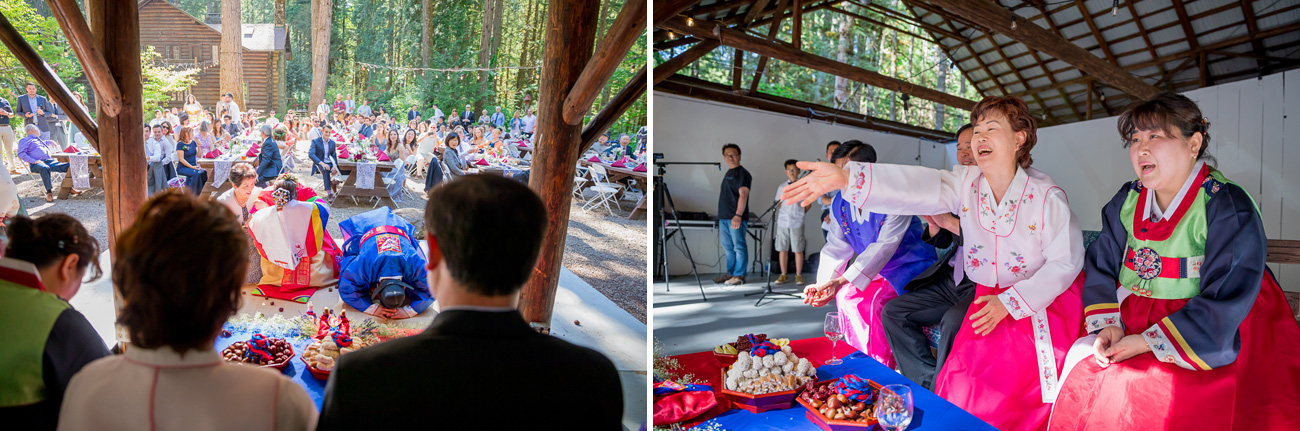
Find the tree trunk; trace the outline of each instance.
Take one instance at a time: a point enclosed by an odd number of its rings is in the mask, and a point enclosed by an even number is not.
[[[935,102],[935,123],[933,128],[937,130],[944,130],[944,115],[945,106]],[[941,92],[946,91],[946,80],[948,69],[945,65],[939,65],[937,72],[937,84],[936,89]],[[944,62],[945,58],[943,51],[939,49],[937,44],[934,47],[936,61],[940,62]]]
[[[284,27],[286,22],[286,0],[274,0],[274,25],[277,27]]]
[[[313,0],[311,4],[312,10],[312,80],[308,111],[314,110],[326,97],[326,87],[329,70],[329,63],[331,39],[331,29],[333,9],[332,0]]]
[[[844,63],[849,63],[849,54],[851,50],[851,42],[850,35],[852,31],[853,18],[843,14],[836,14],[835,17],[839,22],[838,30],[839,34],[837,53],[837,61]],[[839,76],[835,77],[835,107],[840,108],[846,103],[849,96],[848,91],[848,87],[849,79]],[[846,11],[853,12],[854,5],[847,5],[843,7]]]
[[[528,11],[525,17],[526,21],[526,27],[524,31],[524,38],[520,52],[518,66],[529,66],[531,62],[531,42],[535,37],[536,20],[535,19],[535,11],[537,8],[537,1],[530,2]],[[528,81],[528,71],[531,69],[518,69],[517,71],[515,88],[522,90],[525,88]]]
[[[489,63],[489,67],[495,67],[499,65],[499,51],[501,43],[503,30],[503,21],[505,5],[504,0],[496,0],[496,4],[493,12],[493,30]],[[494,105],[500,105],[501,102],[497,96],[494,87],[495,81],[493,72],[488,72],[488,90],[492,92],[488,97],[495,102]],[[490,112],[494,110],[489,108]]]
[[[492,40],[494,19],[496,15],[496,8],[500,6],[498,0],[485,0],[482,16],[482,29],[480,35],[478,67],[485,69],[489,67],[493,53],[491,49],[492,45]],[[476,99],[476,104],[473,108],[475,113],[486,105],[487,93],[487,85],[491,74],[485,70],[479,72],[479,85],[478,96]]]
[[[429,68],[430,52],[430,47],[432,44],[432,12],[433,4],[432,0],[422,0],[421,26],[422,30],[421,57],[421,67],[425,68]],[[421,71],[422,76],[425,71]]]
[[[243,96],[242,33],[240,0],[222,0],[222,5],[220,57],[220,79],[219,90],[221,94],[230,93],[234,96],[233,100],[245,111],[249,109]]]

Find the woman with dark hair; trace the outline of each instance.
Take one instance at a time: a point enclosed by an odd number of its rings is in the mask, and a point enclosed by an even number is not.
[[[233,165],[230,170],[229,179],[234,186],[220,195],[217,200],[227,206],[236,216],[237,221],[242,226],[246,227],[252,213],[256,211],[257,196],[263,190],[256,186],[257,175],[250,163],[242,162]],[[250,264],[243,284],[249,285],[258,284],[262,276],[260,265]],[[248,256],[257,256],[257,250],[250,239],[248,250]]]
[[[158,126],[163,128],[161,148],[162,158],[162,165],[164,176],[164,183],[176,177],[176,168],[177,157],[174,150],[177,146],[176,135],[171,123],[164,121]]]
[[[253,294],[305,303],[317,288],[335,283],[338,277],[340,250],[326,230],[329,216],[329,205],[291,174],[284,174],[275,179],[268,188],[259,193],[248,227],[259,252],[263,276]]]
[[[136,430],[141,429],[258,429],[305,430],[314,428],[317,413],[306,391],[276,370],[224,362],[213,346],[224,323],[239,309],[241,281],[248,263],[246,238],[234,215],[217,201],[178,193],[164,193],[145,203],[133,225],[121,234],[114,251],[113,286],[122,299],[118,320],[130,337],[131,346],[121,355],[100,359],[86,366],[72,381],[59,420],[62,429]]]
[[[1208,152],[1210,124],[1195,103],[1183,95],[1164,93],[1130,107],[1120,117],[1117,125],[1137,178],[1123,185],[1103,209],[1102,235],[1088,249],[1083,295],[1085,330],[1092,335],[1079,339],[1071,353],[1051,424],[1051,429],[1218,429],[1223,430],[1300,429],[1300,330],[1275,278],[1265,263],[1267,244],[1263,222],[1250,194],[1214,168]]]
[[[415,129],[407,128],[403,134],[401,142],[398,148],[398,156],[408,165],[412,165],[416,163],[418,157],[416,155],[418,148],[417,133]]]
[[[55,430],[68,383],[72,377],[87,364],[109,354],[104,342],[82,314],[71,307],[67,302],[77,294],[89,268],[92,281],[101,277],[98,243],[77,220],[65,214],[53,213],[35,219],[19,216],[7,220],[8,240],[0,233],[0,327],[6,328],[4,348],[0,350],[0,363],[5,367],[3,382],[0,386],[0,418],[6,418],[5,425],[32,430]]]
[[[976,297],[966,315],[968,323],[956,334],[950,353],[936,379],[935,393],[1001,430],[1037,430],[1045,425],[1059,386],[1059,373],[1070,345],[1079,337],[1083,312],[1080,296],[1084,250],[1081,230],[1062,189],[1047,175],[1031,167],[1031,151],[1036,143],[1036,121],[1023,101],[1016,98],[987,97],[971,110],[977,167],[958,166],[951,171],[915,166],[850,162],[842,169],[830,163],[799,162],[798,167],[814,171],[785,189],[783,200],[809,205],[826,192],[840,189],[842,198],[858,209],[887,214],[959,214],[963,233],[965,272],[976,285]]]
[[[881,320],[882,310],[887,302],[905,293],[904,286],[928,268],[938,258],[934,248],[921,241],[923,228],[920,220],[915,216],[878,214],[853,206],[838,193],[831,206],[832,228],[820,253],[816,285],[805,287],[805,302],[816,307],[827,305],[834,299],[838,310],[846,321],[843,329],[845,342],[892,369],[897,366]],[[874,147],[852,139],[838,147],[831,157],[832,162],[841,167],[850,162],[874,163],[877,159]]]
[[[197,165],[198,149],[198,144],[193,138],[193,129],[189,127],[181,127],[175,149],[176,158],[180,164],[177,168],[179,174],[186,177],[186,187],[195,195],[201,195],[204,187],[208,180],[208,172]]]

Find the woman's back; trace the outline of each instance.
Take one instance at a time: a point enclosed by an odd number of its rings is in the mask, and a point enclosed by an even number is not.
[[[191,351],[182,355],[165,346],[161,349],[130,348],[125,354],[101,359],[88,365],[72,379],[61,411],[59,429],[137,430],[142,429],[227,430],[309,430],[315,427],[316,413],[314,404],[304,389],[272,369],[226,363],[215,350]]]

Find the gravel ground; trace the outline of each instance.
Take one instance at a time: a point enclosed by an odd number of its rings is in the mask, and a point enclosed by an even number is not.
[[[602,209],[586,212],[581,209],[581,202],[574,202],[571,212],[563,265],[640,321],[646,323],[647,286],[646,281],[646,219],[627,221],[627,212],[615,207],[613,217]],[[69,214],[80,220],[103,247],[107,247],[107,232],[103,190],[97,190],[51,203],[45,203],[40,177],[33,173],[13,176],[19,188],[19,194],[30,215],[57,212]],[[338,198],[332,206],[328,230],[336,239],[341,237],[337,222],[373,209],[373,204],[359,199],[355,205],[350,198]],[[298,146],[295,172],[317,191],[322,190],[322,178],[310,175],[310,162],[306,157],[307,141],[301,141]],[[426,203],[422,180],[408,179],[406,186],[412,197],[398,203],[394,210],[405,208],[423,211]],[[632,209],[640,197],[640,193],[628,193],[620,203],[623,208]]]

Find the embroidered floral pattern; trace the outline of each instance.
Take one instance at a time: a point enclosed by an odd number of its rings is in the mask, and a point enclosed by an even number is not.
[[[977,245],[970,246],[970,248],[966,254],[969,258],[967,265],[968,269],[973,269],[978,268],[989,263],[989,260],[985,258],[979,258],[978,253],[985,247],[982,245]]]
[[[979,214],[983,216],[993,216],[992,208],[990,204],[990,198],[988,193],[980,192],[978,201],[979,203]]]
[[[1023,277],[1028,277],[1027,264],[1023,255],[1014,251],[1009,251],[1010,254],[1013,260],[1009,261],[1003,262],[1004,266],[1011,274]]]
[[[1149,280],[1153,279],[1160,274],[1163,262],[1158,253],[1153,249],[1149,247],[1145,247],[1136,250],[1131,261],[1135,268],[1135,270],[1141,279],[1145,280]]]
[[[1043,402],[1048,403],[1054,402],[1056,394],[1055,389],[1058,384],[1058,377],[1050,330],[1046,316],[1034,315],[1031,319],[1034,328],[1036,357],[1039,371],[1040,386]]]
[[[1183,368],[1190,369],[1195,369],[1192,365],[1182,360],[1180,354],[1158,326],[1154,325],[1143,332],[1143,336],[1155,357],[1162,362],[1173,363]]]
[[[857,174],[854,185],[855,189],[860,190],[864,187],[866,182],[865,177],[865,173],[860,171]]]
[[[1087,317],[1085,322],[1086,332],[1091,333],[1099,330],[1108,326],[1114,326],[1121,327],[1118,316],[1118,312],[1110,312],[1112,313],[1096,314]]]

